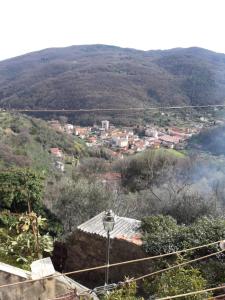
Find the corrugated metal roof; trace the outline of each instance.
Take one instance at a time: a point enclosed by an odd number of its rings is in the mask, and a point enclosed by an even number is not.
[[[115,225],[113,231],[110,232],[110,238],[112,239],[116,238],[119,239],[123,239],[127,240],[136,244],[141,244],[141,234],[139,229],[141,224],[141,221],[134,219],[123,217],[115,216]],[[97,215],[91,219],[78,226],[77,228],[82,231],[85,232],[92,234],[96,234],[103,237],[107,237],[107,234],[103,226],[103,222],[102,221],[103,217],[105,214],[105,212],[101,212],[101,213]]]

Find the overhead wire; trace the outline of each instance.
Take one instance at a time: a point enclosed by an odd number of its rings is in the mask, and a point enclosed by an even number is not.
[[[17,112],[84,112],[111,111],[138,111],[155,110],[159,110],[166,109],[164,110],[175,109],[196,108],[221,108],[225,107],[225,104],[211,104],[207,105],[196,105],[166,106],[145,107],[138,107],[122,108],[116,107],[118,108],[102,108],[82,109],[0,109],[0,112],[8,111]]]
[[[224,252],[225,250],[221,250],[214,253],[209,254],[195,259],[186,261],[182,263],[168,267],[168,268],[161,269],[151,273],[147,274],[144,275],[136,278],[131,278],[133,279],[128,280],[128,282],[136,282],[144,279],[148,277],[162,273],[169,270],[178,268],[182,266],[188,265],[188,264],[196,262],[210,257],[215,256]]]
[[[222,297],[224,297],[223,299],[225,299],[225,295],[225,294],[221,294],[219,295],[207,298],[207,300],[213,300],[218,299]],[[224,288],[225,288],[225,287],[224,286]]]
[[[144,279],[151,276],[157,275],[163,273],[172,269],[175,269],[180,267],[183,266],[199,261],[210,257],[215,256],[224,252],[225,250],[221,250],[211,254],[203,256],[200,257],[192,260],[186,261],[182,263],[168,267],[168,268],[161,269],[154,272],[149,273],[145,275],[139,277],[126,280],[126,282],[120,282],[117,284],[117,288],[119,286],[123,286],[124,284],[132,282],[136,282]],[[168,298],[164,298],[167,299],[171,299],[170,297]],[[161,298],[160,300],[162,300]]]
[[[218,241],[203,245],[190,248],[164,254],[160,255],[131,260],[112,264],[108,265],[107,264],[94,267],[77,270],[68,272],[50,275],[43,278],[37,279],[30,279],[7,284],[0,285],[0,289],[2,288],[15,286],[18,285],[30,283],[38,281],[45,279],[54,278],[58,277],[63,276],[78,274],[86,272],[93,271],[101,269],[108,267],[113,267],[142,261],[151,260],[165,257],[171,255],[188,252],[188,251],[192,251],[203,248],[211,246],[219,243],[223,241],[221,240],[219,241]],[[225,250],[223,250],[199,258],[176,265],[166,269],[162,269],[152,273],[145,275],[142,276],[132,280],[133,281],[137,281],[145,278],[151,276],[155,275],[158,273],[166,271],[169,269],[176,268],[180,266],[209,257],[214,256],[218,254],[223,252]]]
[[[185,293],[172,296],[168,296],[160,298],[156,298],[156,300],[167,300],[179,298],[184,297],[200,294],[206,293],[209,292],[217,291],[223,289],[225,289],[225,286],[217,286],[219,287],[215,287],[201,290]],[[215,299],[215,297],[210,297],[208,298],[204,298],[208,300],[211,299]]]

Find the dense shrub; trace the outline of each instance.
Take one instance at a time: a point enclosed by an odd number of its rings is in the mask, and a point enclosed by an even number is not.
[[[141,297],[138,297],[137,294],[136,282],[127,282],[126,284],[121,287],[120,287],[107,295],[104,296],[102,300],[145,300]]]
[[[170,167],[175,165],[179,159],[172,151],[172,153],[164,150],[154,151],[156,150],[150,150],[145,152],[124,160],[118,166],[118,168],[121,173],[123,185],[128,188],[132,191],[142,190],[148,188],[159,181],[159,179],[163,177],[168,171]]]
[[[158,254],[165,253],[192,247],[206,244],[221,240],[225,238],[225,219],[223,218],[202,217],[192,224],[188,226],[178,225],[172,217],[159,215],[160,216],[151,216],[143,219],[141,227],[144,235],[144,248],[146,252],[153,255]],[[218,249],[218,245],[215,245],[208,248],[201,250],[201,253],[207,253]]]
[[[199,270],[194,268],[189,267],[185,268],[181,267],[180,268],[172,269],[161,274],[155,280],[150,283],[146,284],[145,289],[147,293],[155,294],[153,295],[157,298],[172,296],[196,291],[201,290],[206,288],[207,282],[202,276]],[[192,295],[185,297],[185,299],[192,300],[202,300],[210,297],[211,293],[204,293],[200,294]]]

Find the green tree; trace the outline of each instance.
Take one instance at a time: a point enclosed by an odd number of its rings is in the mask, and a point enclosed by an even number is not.
[[[38,208],[42,195],[44,183],[43,182],[43,177],[30,169],[9,169],[11,170],[1,171],[0,174],[0,209],[9,209],[15,212],[24,212],[26,211],[31,212],[34,207]]]
[[[141,227],[143,232],[144,246],[145,251],[151,255],[165,253],[180,250],[191,247],[198,246],[221,240],[225,238],[225,221],[223,217],[218,218],[208,217],[201,217],[195,222],[188,226],[182,225],[178,225],[175,219],[169,216],[158,215],[143,218]],[[214,245],[207,248],[202,249],[194,253],[200,253],[204,255],[210,251],[212,252],[218,250],[218,245]]]
[[[8,212],[3,212],[0,217],[1,222],[0,235],[0,259],[11,264],[27,268],[29,268],[30,263],[34,260],[42,257],[46,253],[50,253],[53,249],[53,242],[52,237],[45,233],[47,226],[47,220],[39,216],[39,217],[33,212],[26,214],[11,214]]]
[[[162,253],[170,252],[178,250],[179,245],[176,242],[176,238],[182,226],[177,225],[176,220],[169,216],[157,215],[155,216],[151,216],[143,218],[141,228],[143,232],[144,246],[145,251],[152,255]]]

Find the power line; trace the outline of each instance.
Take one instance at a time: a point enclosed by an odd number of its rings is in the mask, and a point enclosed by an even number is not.
[[[140,107],[120,108],[102,108],[82,109],[0,109],[0,112],[8,111],[15,112],[94,112],[103,111],[101,112],[108,111],[136,111],[157,110],[172,110],[190,108],[221,108],[225,107],[225,104],[217,104],[213,105],[194,105],[174,106],[167,106],[147,107]]]
[[[121,282],[115,285],[117,286],[115,287],[122,286],[126,283],[135,282],[139,281],[151,276],[157,275],[164,272],[169,271],[169,270],[178,268],[185,265],[191,264],[191,263],[199,261],[210,257],[215,256],[224,252],[225,250],[222,250],[205,256],[200,257],[196,259],[190,260],[176,265],[168,267],[169,268],[161,269],[159,270],[142,276],[128,280],[125,282]],[[167,299],[171,299],[170,297],[168,298],[164,298]],[[162,300],[161,298],[160,300]]]
[[[178,268],[182,266],[187,265],[191,263],[205,259],[210,257],[215,256],[224,252],[225,250],[222,250],[205,256],[200,257],[196,259],[190,260],[183,263],[178,264],[173,266],[167,267],[169,268],[161,269],[159,270],[142,276],[128,280],[125,282],[119,282],[117,285],[116,283],[114,288],[115,288],[119,286],[123,286],[125,283],[136,282],[145,278],[152,276],[168,271],[172,269]],[[91,289],[86,291],[77,296],[84,295],[85,293],[89,293],[92,291]],[[169,297],[161,298],[156,300],[158,300],[171,299],[170,295]],[[183,296],[187,295],[185,294],[186,295],[181,295]],[[178,297],[179,295],[175,296]]]
[[[218,299],[222,297],[224,297],[221,299],[224,299],[225,295],[225,294],[221,294],[216,296],[214,296],[206,299],[209,300],[213,300]]]
[[[225,250],[222,250],[217,252],[204,256],[191,260],[184,262],[183,263],[172,266],[169,267],[164,269],[158,270],[154,272],[129,280],[128,282],[134,282],[139,281],[145,278],[162,273],[166,271],[168,271],[172,269],[175,269],[188,264],[202,260],[210,257],[215,256],[224,252]]]
[[[74,271],[51,275],[44,278],[38,279],[29,279],[24,281],[20,281],[13,283],[8,284],[0,285],[0,289],[2,288],[14,286],[22,284],[30,283],[45,279],[54,278],[61,276],[64,276],[77,274],[102,269],[108,267],[112,267],[133,263],[143,261],[156,259],[161,258],[168,256],[195,250],[211,246],[219,243],[223,241],[218,241],[211,243],[207,244],[186,249],[160,255],[131,260],[112,264],[108,265],[103,265]],[[220,251],[215,253],[190,261],[191,262],[206,258],[217,254],[222,252],[224,251]],[[153,273],[163,272],[167,270],[168,269],[163,269],[155,272]],[[178,267],[184,264],[188,264],[188,262],[178,265],[172,266],[174,267]],[[151,273],[150,274],[144,275],[144,277],[147,277],[155,274]],[[139,277],[139,278],[134,279],[131,281],[135,281],[143,279]]]
[[[173,255],[184,253],[191,251],[197,250],[202,248],[209,247],[216,244],[220,243],[222,241],[216,241],[218,242],[213,242],[208,244],[194,247],[186,249],[176,251],[163,254],[157,255],[154,256],[137,259],[127,261],[111,264],[110,263],[109,267],[113,267],[127,264],[141,262],[156,259],[162,258]]]
[[[156,300],[167,300],[179,298],[193,295],[201,294],[209,292],[214,291],[220,290],[225,288],[225,286],[220,286],[216,287],[202,290],[195,291],[193,292],[185,293],[173,296],[169,296],[161,298],[156,298]],[[206,298],[209,299],[214,299],[217,297],[209,297],[211,298]]]

